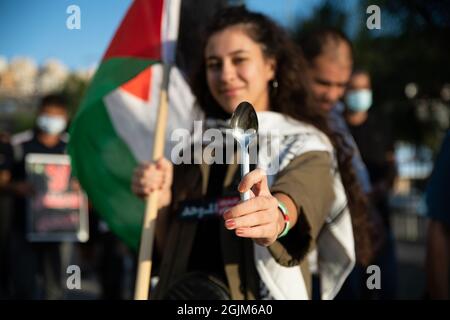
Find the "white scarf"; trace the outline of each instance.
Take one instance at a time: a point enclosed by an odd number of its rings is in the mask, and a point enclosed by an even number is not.
[[[331,170],[334,177],[335,200],[331,211],[317,239],[317,246],[318,270],[321,282],[321,296],[323,300],[333,299],[340,289],[344,281],[353,268],[355,261],[354,241],[350,214],[347,205],[347,201],[344,188],[338,170],[333,147],[326,135],[314,127],[304,123],[274,112],[258,112],[260,145],[264,148],[268,145],[261,140],[278,130],[281,137],[278,141],[279,145],[279,153],[269,158],[263,158],[268,152],[259,152],[258,166],[265,169],[279,159],[279,171],[283,170],[294,158],[311,151],[324,151],[329,152],[334,160],[334,166]],[[254,244],[254,258],[259,275],[274,299],[286,299],[304,300],[311,299],[308,295],[303,277],[299,266],[291,267],[284,267],[277,263],[270,253],[267,248]],[[273,184],[275,176],[268,176],[269,186]]]

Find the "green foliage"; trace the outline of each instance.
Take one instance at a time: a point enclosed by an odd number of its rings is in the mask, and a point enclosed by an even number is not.
[[[32,112],[16,112],[12,117],[12,121],[14,124],[14,131],[15,133],[24,131],[29,129],[33,127],[34,126],[35,114]]]
[[[88,85],[88,81],[72,73],[68,78],[62,90],[62,94],[65,95],[68,101],[69,113],[70,117],[73,118],[77,111],[86,89]]]

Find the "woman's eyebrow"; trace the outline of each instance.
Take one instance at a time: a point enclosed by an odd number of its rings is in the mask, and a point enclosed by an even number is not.
[[[248,50],[240,49],[239,50],[235,50],[235,51],[228,53],[231,55],[236,55],[242,53],[246,53],[247,51]]]
[[[244,53],[247,53],[247,50],[241,49],[237,50],[236,50],[229,53],[226,55],[236,55]],[[207,56],[206,59],[209,60],[215,59],[219,59],[222,58],[216,55],[209,55],[211,56]]]

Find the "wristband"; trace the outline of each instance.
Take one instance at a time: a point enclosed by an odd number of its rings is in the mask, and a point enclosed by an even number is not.
[[[283,231],[278,235],[277,239],[278,239],[284,236],[288,233],[290,225],[290,222],[287,208],[286,207],[281,201],[278,201],[278,208],[281,212],[283,216],[285,224],[284,227]]]

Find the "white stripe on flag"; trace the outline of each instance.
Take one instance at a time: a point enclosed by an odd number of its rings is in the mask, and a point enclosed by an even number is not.
[[[104,98],[105,104],[115,130],[118,135],[128,146],[135,158],[139,162],[150,161],[153,149],[154,129],[156,125],[157,114],[162,77],[162,68],[161,64],[156,64],[151,67],[151,97],[149,102],[142,100],[122,89],[116,89]],[[182,128],[192,131],[193,125],[193,121],[201,118],[201,112],[194,106],[195,100],[188,85],[177,68],[171,68],[169,88],[169,112],[166,133],[166,138],[165,157],[169,160],[173,144],[169,142],[173,130]]]
[[[175,64],[175,56],[179,25],[179,21],[181,0],[165,0],[164,3],[162,17],[161,37],[162,49],[162,59],[163,63],[171,64]]]

